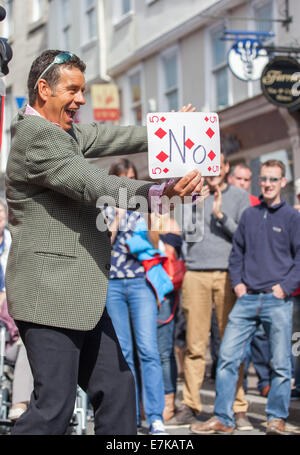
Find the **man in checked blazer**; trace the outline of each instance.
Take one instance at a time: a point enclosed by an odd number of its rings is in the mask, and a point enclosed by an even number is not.
[[[106,169],[100,169],[89,163],[86,158],[134,153],[147,151],[146,129],[142,127],[123,127],[97,124],[79,125],[74,123],[74,116],[84,102],[85,64],[76,56],[67,52],[44,51],[33,63],[28,78],[29,104],[18,113],[12,124],[12,142],[7,168],[7,199],[9,210],[9,228],[12,235],[12,242],[6,273],[6,285],[9,313],[15,320],[26,348],[34,379],[34,389],[28,409],[16,422],[12,434],[64,434],[73,414],[77,383],[87,392],[95,412],[95,434],[136,434],[135,395],[133,377],[123,356],[110,319],[105,309],[106,292],[109,274],[111,246],[108,229],[97,230],[96,219],[102,217],[100,209],[95,208],[99,196],[106,196],[121,208],[137,209],[136,204],[129,201],[136,195],[148,199],[153,189],[152,183],[111,176]],[[164,187],[164,194],[170,197],[177,195],[183,197],[202,190],[201,173],[193,171],[176,182]],[[119,197],[121,189],[127,191],[127,201]]]

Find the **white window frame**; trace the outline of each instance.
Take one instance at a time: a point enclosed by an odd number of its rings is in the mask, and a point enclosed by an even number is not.
[[[275,4],[274,0],[252,0],[248,7],[248,17],[253,18],[248,21],[248,31],[256,31],[256,23],[254,19],[255,17],[255,11],[256,7],[261,7],[268,3],[272,3],[272,14],[273,20],[275,17]],[[248,99],[261,93],[260,81],[250,81],[247,83],[248,93]],[[276,44],[276,39],[278,28],[278,23],[273,22],[273,32],[275,36],[263,42],[267,45],[272,43]]]
[[[32,0],[32,22],[36,22],[43,18],[45,14],[45,0]]]
[[[224,59],[224,63],[214,67],[213,58],[213,34],[224,27],[227,23],[223,21],[221,22],[219,21],[206,29],[205,34],[205,49],[204,53],[205,69],[204,79],[205,87],[209,88],[205,91],[205,104],[204,109],[207,111],[213,111],[215,110],[220,111],[229,107],[233,104],[233,87],[231,74],[228,65],[227,55],[230,48],[229,42],[225,40],[226,55]],[[227,105],[223,107],[219,107],[217,103],[216,79],[214,73],[214,72],[221,69],[226,67],[228,76],[228,99]]]
[[[128,12],[124,13],[123,12],[122,4],[123,0],[114,0],[113,19],[113,23],[114,27],[118,28],[119,27],[131,20],[134,13],[134,7],[133,0],[130,0],[130,8]]]
[[[61,47],[66,50],[70,50],[71,46],[71,42],[72,40],[70,37],[70,43],[66,43],[66,32],[71,32],[72,28],[72,21],[71,4],[72,0],[68,0],[69,4],[69,10],[68,14],[69,20],[68,22],[64,22],[64,13],[62,13],[63,3],[64,2],[59,1],[59,9],[58,13],[60,18],[60,32],[61,40],[60,38],[61,43]]]
[[[127,106],[124,110],[125,115],[125,119],[128,119],[128,124],[136,124],[135,121],[134,110],[139,106],[141,106],[142,116],[142,120],[141,124],[144,125],[146,124],[145,113],[145,87],[144,68],[142,64],[140,64],[131,69],[126,75],[126,86],[124,92],[124,107]],[[131,97],[131,86],[130,81],[131,77],[137,74],[138,72],[140,75],[141,98],[140,102],[133,103]]]
[[[180,49],[178,44],[167,49],[159,54],[158,75],[158,91],[159,95],[158,104],[158,109],[163,112],[169,110],[169,108],[166,94],[167,92],[165,81],[164,61],[166,57],[171,57],[172,55],[176,55],[177,67],[177,82],[178,104],[178,108],[180,108],[182,104],[182,81],[181,64]]]
[[[83,10],[82,11],[82,17],[84,17],[84,22],[85,26],[83,27],[82,28],[84,36],[83,37],[83,45],[96,41],[98,37],[98,13],[97,4],[98,4],[97,0],[94,0],[94,5],[92,6],[88,6],[88,1],[84,0],[84,2],[82,5]],[[88,36],[89,23],[88,22],[88,13],[93,12],[95,19],[96,22],[94,35],[92,36]]]
[[[256,31],[256,24],[258,24],[254,21],[255,15],[255,11],[258,7],[262,7],[270,2],[271,6],[272,12],[272,17],[274,20],[275,16],[275,4],[274,0],[252,0],[252,1],[249,5],[249,7],[251,11],[251,17],[254,19],[250,21],[252,29]],[[275,22],[272,23],[273,32],[276,36],[277,29],[276,25],[278,24]],[[275,38],[274,36],[274,38],[270,38],[270,39],[265,41],[266,44],[272,42],[270,41],[274,42]]]

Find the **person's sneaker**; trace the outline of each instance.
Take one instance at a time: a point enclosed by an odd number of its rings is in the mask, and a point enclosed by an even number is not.
[[[285,435],[285,422],[283,419],[277,418],[279,419],[276,418],[272,419],[268,422],[266,432],[267,435]]]
[[[167,435],[169,434],[165,429],[163,422],[160,420],[155,420],[151,425],[150,427],[149,434],[154,435]]]
[[[186,425],[191,424],[197,422],[195,415],[195,413],[192,408],[188,407],[190,406],[183,405],[181,409],[177,410],[172,418],[165,422],[166,427],[167,426],[172,425]]]
[[[209,434],[233,434],[234,432],[234,428],[232,427],[227,426],[220,422],[216,417],[212,417],[207,421],[203,423],[199,423],[193,424],[190,427],[190,432],[194,434],[198,434],[202,435]]]
[[[247,416],[245,412],[237,412],[239,413],[235,413],[235,417],[236,429],[240,431],[250,431],[254,429]]]
[[[295,400],[300,400],[300,392],[296,389],[292,389],[291,391],[291,395],[290,399],[294,401]]]

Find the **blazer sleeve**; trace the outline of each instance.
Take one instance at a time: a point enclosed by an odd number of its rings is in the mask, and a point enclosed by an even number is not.
[[[147,129],[143,126],[129,126],[107,125],[101,125],[94,123],[83,125],[75,125],[73,129],[76,137],[77,134],[81,141],[81,148],[83,155],[87,158],[95,158],[103,156],[126,155],[135,153],[148,152]]]
[[[148,211],[146,204],[151,183],[143,181],[137,181],[123,177],[108,175],[107,169],[101,169],[86,160],[78,144],[71,135],[52,124],[47,122],[42,124],[32,137],[26,149],[25,174],[28,182],[59,192],[73,199],[82,201],[88,204],[95,204],[101,197],[101,205],[105,204],[133,210],[137,210],[137,196],[140,211]],[[103,143],[109,143],[108,133]],[[111,142],[115,142],[115,131],[111,138]],[[120,148],[118,143],[115,149]],[[99,136],[96,141],[100,142]]]

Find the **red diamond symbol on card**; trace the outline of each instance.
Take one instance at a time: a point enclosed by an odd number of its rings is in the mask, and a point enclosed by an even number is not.
[[[208,171],[211,171],[212,168],[210,167],[208,167]]]
[[[169,170],[170,169],[166,168],[164,169],[163,170],[164,174],[165,173],[169,172]]]
[[[210,119],[206,116],[204,120],[205,120],[206,122]]]
[[[210,127],[206,132],[207,136],[208,135],[211,139],[215,133]]]
[[[155,157],[162,162],[164,162],[168,157],[168,155],[162,151]]]
[[[167,134],[162,128],[160,128],[155,132],[155,136],[156,135],[161,139]]]
[[[162,122],[166,121],[166,118],[165,117],[161,117],[160,119]]]
[[[190,149],[194,146],[194,142],[192,140],[188,139],[185,143],[186,146]]]
[[[209,157],[211,161],[216,157],[216,154],[211,150],[209,154],[208,153],[208,157]]]

